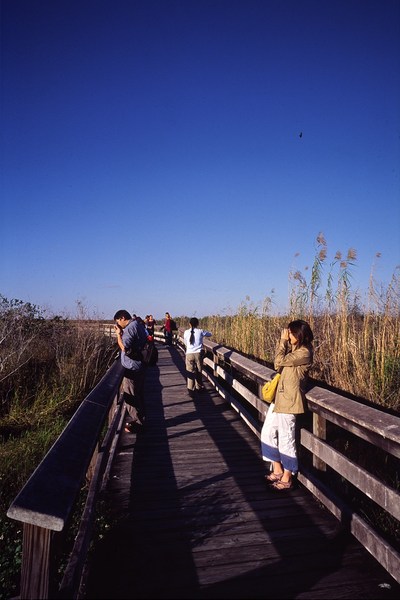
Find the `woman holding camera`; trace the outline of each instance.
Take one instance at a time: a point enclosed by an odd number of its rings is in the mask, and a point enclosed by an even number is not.
[[[308,323],[302,320],[295,320],[289,323],[288,327],[282,330],[280,339],[277,345],[274,363],[274,368],[281,373],[274,401],[270,406],[261,433],[261,447],[263,461],[271,461],[271,472],[264,477],[266,481],[274,491],[281,491],[293,489],[293,477],[298,471],[298,461],[295,435],[296,431],[296,416],[305,412],[306,408],[305,389],[309,371],[313,361],[313,333]]]

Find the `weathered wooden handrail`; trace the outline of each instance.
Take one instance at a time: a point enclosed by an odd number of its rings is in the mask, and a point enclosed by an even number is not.
[[[335,515],[388,572],[396,581],[400,582],[400,553],[350,506],[326,484],[326,465],[359,489],[364,495],[373,501],[396,520],[400,520],[400,493],[336,450],[326,439],[327,421],[370,443],[384,453],[400,458],[400,417],[388,414],[378,408],[370,407],[315,385],[306,394],[309,409],[313,414],[312,433],[302,426],[300,434],[301,445],[312,454],[312,469],[300,460],[299,481]],[[203,343],[207,353],[204,363],[204,374],[216,389],[241,416],[254,433],[260,438],[262,425],[269,406],[262,400],[261,389],[265,381],[271,379],[276,372],[206,338]],[[178,344],[184,349],[181,329],[178,338]],[[251,387],[256,388],[257,392],[252,391]]]
[[[94,507],[100,490],[105,486],[119,435],[123,428],[125,405],[117,400],[124,369],[117,359],[99,383],[83,401],[67,426],[9,507],[7,516],[23,523],[23,536],[20,599],[75,598],[79,591],[81,577],[89,545],[94,517]],[[88,485],[87,496],[74,546],[58,590],[51,589],[54,549],[59,546],[57,537],[66,532],[79,495],[85,481]],[[105,335],[115,336],[113,324],[102,324]],[[164,341],[164,335],[159,326],[155,332],[155,340]],[[108,429],[101,443],[100,439],[108,417]]]
[[[76,598],[90,537],[93,508],[99,489],[106,481],[115,448],[124,417],[124,405],[117,401],[123,370],[118,359],[94,390],[85,399],[63,432],[10,506],[6,515],[24,523],[24,532],[20,598],[25,599],[44,599],[50,597]],[[327,466],[340,474],[395,518],[399,519],[399,492],[382,482],[329,445],[326,439],[327,421],[371,443],[384,452],[400,457],[400,418],[386,414],[378,409],[365,406],[322,388],[314,386],[307,393],[308,406],[313,415],[313,431],[301,429],[301,445],[313,455],[313,471],[301,463],[298,478],[354,535],[396,580],[400,582],[400,554],[340,498],[335,495],[323,478]],[[258,437],[268,408],[261,398],[261,386],[274,375],[274,371],[212,341],[205,338],[206,355],[204,374],[214,387],[234,408]],[[66,529],[84,480],[91,481],[78,535],[59,590],[50,590],[51,574],[50,560],[57,536]],[[183,349],[181,329],[176,336],[176,343]],[[108,416],[109,428],[101,444],[100,441]],[[157,340],[163,340],[164,336],[158,333]]]
[[[122,403],[118,403],[119,387],[124,372],[118,359],[98,384],[81,404],[67,426],[9,507],[6,515],[23,523],[23,544],[20,599],[39,599],[51,597],[74,598],[77,592],[90,537],[93,514],[93,506],[102,481],[102,476],[107,470],[107,462],[112,459],[112,453],[115,446],[115,438],[121,427]],[[84,481],[90,482],[86,504],[73,551],[59,590],[52,590],[52,569],[51,560],[59,532],[64,531],[71,517]],[[100,440],[108,417],[109,428],[101,444]]]

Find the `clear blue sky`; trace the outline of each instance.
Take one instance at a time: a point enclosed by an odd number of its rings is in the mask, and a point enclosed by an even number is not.
[[[323,231],[328,249],[327,269],[337,251],[357,250],[352,286],[365,291],[376,253],[381,253],[375,277],[386,286],[400,261],[400,0],[1,0],[2,180],[0,294],[31,302],[58,314],[75,315],[77,300],[98,318],[110,318],[121,307],[141,315],[203,315],[233,313],[247,296],[256,305],[272,293],[278,313],[287,307],[289,273],[293,268],[306,274],[315,256],[317,235]]]

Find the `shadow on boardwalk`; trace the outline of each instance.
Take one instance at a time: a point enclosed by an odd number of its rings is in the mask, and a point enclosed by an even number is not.
[[[300,486],[295,490],[281,495],[268,491],[263,479],[265,467],[260,457],[259,442],[233,409],[206,383],[207,391],[194,399],[187,396],[184,367],[181,353],[175,348],[160,347],[158,365],[149,369],[146,384],[146,397],[148,417],[146,431],[137,435],[123,434],[105,499],[114,518],[111,528],[95,549],[90,562],[86,587],[86,599],[150,599],[185,598],[192,599],[305,598],[309,599],[348,598],[398,598],[399,586],[361,546],[353,537],[345,534],[336,519],[324,509]]]

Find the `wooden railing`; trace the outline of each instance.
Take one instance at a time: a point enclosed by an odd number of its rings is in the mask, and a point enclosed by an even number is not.
[[[125,407],[118,399],[123,370],[118,359],[98,385],[83,402],[61,435],[10,506],[6,515],[23,523],[23,550],[20,597],[24,599],[76,598],[90,541],[96,499],[106,484],[119,434],[123,425]],[[368,443],[385,457],[400,458],[400,418],[385,413],[377,408],[372,408],[314,385],[307,393],[308,406],[312,415],[311,431],[303,426],[300,433],[301,450],[311,455],[310,464],[300,455],[299,481],[336,516],[396,580],[400,582],[400,555],[389,542],[331,487],[330,478],[332,474],[338,475],[357,487],[359,492],[370,499],[397,522],[400,516],[400,495],[395,489],[340,452],[329,442],[328,425],[332,425]],[[240,415],[253,432],[259,437],[267,408],[261,397],[261,386],[274,375],[274,371],[205,338],[204,345],[207,353],[204,363],[204,375],[219,393]],[[88,492],[77,537],[59,589],[55,590],[51,588],[54,549],[60,546],[60,537],[70,526],[71,517],[84,482],[88,481]],[[183,350],[182,329],[175,337],[175,344]],[[165,337],[158,331],[156,338],[161,342]]]
[[[89,546],[94,518],[94,507],[99,493],[106,483],[119,433],[122,427],[125,406],[118,400],[123,371],[120,361],[116,360],[103,378],[82,403],[60,436],[24,486],[9,508],[7,515],[23,523],[23,544],[20,595],[21,599],[76,598]],[[81,516],[79,530],[59,589],[54,589],[54,575],[57,551],[62,547],[80,494],[85,487],[87,491],[86,502]]]
[[[389,573],[396,581],[400,582],[400,555],[396,548],[379,532],[377,527],[357,513],[357,502],[350,502],[333,487],[333,478],[339,479],[339,492],[344,480],[356,488],[358,494],[368,503],[372,502],[393,521],[393,531],[397,530],[400,517],[400,493],[384,480],[389,458],[395,464],[394,473],[399,485],[397,463],[400,456],[400,417],[385,413],[377,407],[371,407],[314,385],[306,395],[309,410],[312,415],[310,430],[303,426],[300,431],[300,468],[298,480],[342,522],[344,528],[348,529]],[[261,388],[276,372],[206,338],[203,343],[207,353],[204,363],[204,375],[240,415],[254,433],[260,439],[262,425],[269,406],[262,400]],[[334,426],[347,440],[351,437],[368,442],[369,449],[366,455],[370,457],[379,452],[381,466],[379,478],[367,470],[363,451],[358,455],[358,463],[333,447],[337,434],[330,440],[328,426]],[[181,330],[178,339],[178,344],[184,350]],[[307,452],[311,457],[307,465]]]
[[[105,334],[110,337],[115,337],[114,324],[106,323],[101,324],[101,328]],[[154,335],[155,341],[164,342],[165,338],[163,330],[161,325],[155,325]],[[174,343],[176,342],[178,333],[174,331],[173,336]]]

